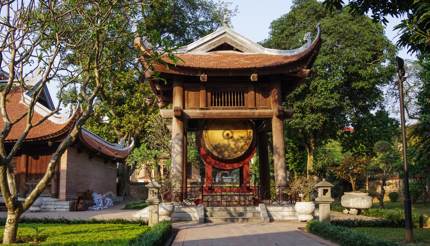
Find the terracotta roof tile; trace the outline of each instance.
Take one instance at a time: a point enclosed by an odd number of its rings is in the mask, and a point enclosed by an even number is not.
[[[123,147],[116,144],[112,144],[85,129],[82,129],[78,140],[88,148],[98,152],[108,157],[116,159],[124,159],[128,156],[134,145]],[[73,126],[74,120],[73,118],[62,124],[55,123],[48,119],[38,126],[30,130],[25,142],[58,139],[66,135]],[[26,113],[28,109],[27,105],[22,102],[23,94],[21,88],[14,88],[7,97],[6,107],[11,121],[14,121]],[[26,126],[26,119],[25,117],[14,125],[6,139],[6,142],[15,142],[20,137]],[[32,120],[34,124],[43,118],[42,115],[35,111]],[[2,128],[4,124],[2,119],[0,116],[0,127]]]
[[[33,141],[45,139],[51,139],[60,136],[70,130],[73,124],[74,123],[70,120],[62,124],[57,124],[48,119],[43,123],[31,129],[25,141]],[[24,103],[22,99],[24,94],[20,88],[16,88],[11,91],[7,97],[6,102],[6,109],[11,121],[15,121],[16,120],[27,112],[28,108]],[[25,117],[18,121],[12,128],[6,139],[7,142],[12,142],[17,140],[22,134],[26,127],[26,122],[27,118]],[[44,117],[35,111],[31,123],[36,123]],[[0,127],[3,128],[4,123],[2,118],[0,118]]]
[[[256,68],[280,66],[297,60],[300,56],[284,56],[280,55],[258,54],[249,54],[237,52],[209,52],[211,53],[199,54],[174,54],[178,59],[176,66],[192,68],[222,69],[241,69]],[[167,63],[174,65],[173,61],[166,57],[162,59]]]
[[[135,144],[131,144],[131,145],[127,147],[119,146],[120,145],[110,143],[91,132],[85,129],[82,129],[79,138],[86,146],[107,156],[119,159],[125,159],[130,153],[134,145]]]

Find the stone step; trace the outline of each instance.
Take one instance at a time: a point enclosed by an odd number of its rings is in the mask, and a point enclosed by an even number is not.
[[[57,202],[43,202],[42,206],[52,206],[50,205],[59,206],[70,206],[70,202],[68,201],[59,201]]]
[[[196,207],[193,206],[193,207],[176,206],[175,206],[174,208],[174,212],[177,213],[195,213],[197,212]]]
[[[205,210],[207,212],[220,212],[218,211],[224,212],[228,212],[232,213],[237,212],[258,212],[258,209],[255,207],[206,207]]]
[[[45,198],[40,206],[40,210],[44,212],[55,211],[70,211],[71,206],[71,202],[69,201],[63,201],[56,199],[52,198],[48,199]]]
[[[208,217],[207,219],[206,217],[206,222],[217,223],[228,222],[233,223],[237,223],[256,222],[260,222],[261,220],[260,218],[250,217],[223,217],[225,218],[219,217],[214,218],[212,217]]]
[[[246,217],[255,217],[259,218],[260,216],[260,212],[256,211],[252,212],[238,212],[220,211],[215,211],[211,212],[206,212],[207,217]]]

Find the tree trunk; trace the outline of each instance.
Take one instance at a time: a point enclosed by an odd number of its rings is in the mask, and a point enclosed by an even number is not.
[[[350,177],[350,184],[351,182],[352,191],[356,191],[356,180],[354,178]]]
[[[384,202],[385,190],[384,186],[386,185],[386,178],[382,178],[381,181],[381,188],[380,197],[379,201],[381,209],[382,208],[384,208]]]
[[[16,242],[17,233],[18,225],[19,214],[15,212],[8,212],[3,235],[3,244],[10,244]]]
[[[314,155],[315,145],[315,141],[313,137],[311,137],[309,142],[310,143],[306,145],[307,156],[306,173],[307,178],[309,178],[313,173]]]

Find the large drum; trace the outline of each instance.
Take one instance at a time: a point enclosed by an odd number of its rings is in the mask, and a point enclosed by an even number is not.
[[[202,144],[211,156],[220,161],[225,162],[235,162],[240,161],[247,157],[252,150],[254,137],[253,125],[250,121],[242,120],[224,120],[220,121],[211,121],[207,122],[202,132]]]

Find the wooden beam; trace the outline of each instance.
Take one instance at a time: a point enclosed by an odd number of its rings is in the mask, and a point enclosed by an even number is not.
[[[246,118],[253,119],[270,119],[274,116],[274,111],[270,109],[261,109],[259,110],[255,109],[245,110],[241,109],[237,110],[232,109],[220,110],[210,110],[212,109],[205,110],[192,109],[188,109],[182,111],[185,118],[192,119],[248,119]],[[163,118],[172,118],[174,115],[174,109],[160,109],[160,113]]]

